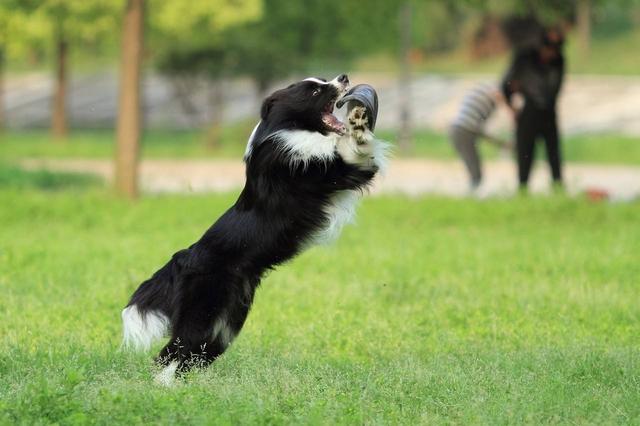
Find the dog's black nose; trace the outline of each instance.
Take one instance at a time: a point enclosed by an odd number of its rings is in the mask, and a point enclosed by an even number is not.
[[[342,74],[337,77],[337,81],[344,84],[348,84],[349,82],[348,76],[346,74]]]

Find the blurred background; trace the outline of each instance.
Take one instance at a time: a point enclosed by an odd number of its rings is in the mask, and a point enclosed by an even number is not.
[[[121,181],[120,191],[135,198],[139,189],[150,192],[227,190],[242,186],[243,173],[241,159],[249,133],[255,124],[260,102],[270,91],[306,76],[332,77],[346,71],[354,83],[367,82],[378,88],[380,102],[377,135],[395,144],[395,161],[386,179],[380,181],[377,189],[416,194],[432,192],[463,196],[466,190],[466,173],[447,137],[448,127],[468,90],[479,82],[499,83],[509,64],[513,50],[529,44],[538,26],[557,25],[566,33],[565,51],[567,72],[559,102],[559,124],[563,138],[567,190],[572,193],[594,191],[615,199],[634,199],[640,191],[640,58],[640,3],[633,0],[501,1],[269,0],[1,0],[0,11],[0,162],[5,180],[14,179],[17,172],[46,170],[95,174],[108,183]],[[516,189],[515,167],[510,154],[484,145],[480,148],[486,163],[485,194],[509,194]],[[490,131],[506,140],[512,139],[513,123],[506,111],[499,111],[489,124]],[[545,163],[539,162],[532,181],[533,191],[545,191],[549,183]]]

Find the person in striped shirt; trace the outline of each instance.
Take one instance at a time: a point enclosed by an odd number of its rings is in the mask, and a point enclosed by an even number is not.
[[[463,161],[469,174],[471,192],[476,190],[482,181],[482,170],[481,161],[478,151],[477,144],[480,139],[486,140],[491,143],[505,149],[511,148],[512,144],[487,134],[485,130],[485,124],[496,108],[497,104],[504,104],[504,99],[497,87],[486,83],[482,83],[476,86],[464,97],[460,108],[450,127],[449,132],[451,142]]]

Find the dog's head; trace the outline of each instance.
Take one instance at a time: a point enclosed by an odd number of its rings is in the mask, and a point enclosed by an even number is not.
[[[263,122],[268,122],[270,128],[307,130],[325,135],[332,132],[343,135],[346,131],[344,124],[333,115],[335,103],[348,90],[349,80],[347,74],[342,74],[330,81],[318,78],[308,78],[277,91],[270,95],[264,102],[261,109],[261,118]]]

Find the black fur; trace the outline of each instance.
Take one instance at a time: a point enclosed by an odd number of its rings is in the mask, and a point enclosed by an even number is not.
[[[327,225],[328,218],[323,211],[333,195],[342,190],[362,190],[370,183],[377,169],[348,164],[337,153],[328,161],[292,162],[291,156],[283,147],[283,137],[274,136],[274,131],[300,129],[328,134],[321,119],[322,113],[339,94],[335,87],[310,81],[302,81],[272,94],[263,103],[260,123],[253,135],[251,152],[246,157],[246,184],[235,204],[214,223],[195,244],[174,254],[171,260],[136,290],[127,306],[135,305],[143,316],[152,311],[160,312],[169,318],[170,340],[157,357],[159,363],[165,365],[178,360],[178,371],[186,371],[195,364],[207,365],[224,352],[233,337],[239,333],[245,321],[261,278],[267,271],[292,258],[306,246],[315,232]],[[227,335],[221,332],[213,335],[214,326],[222,317]]]

